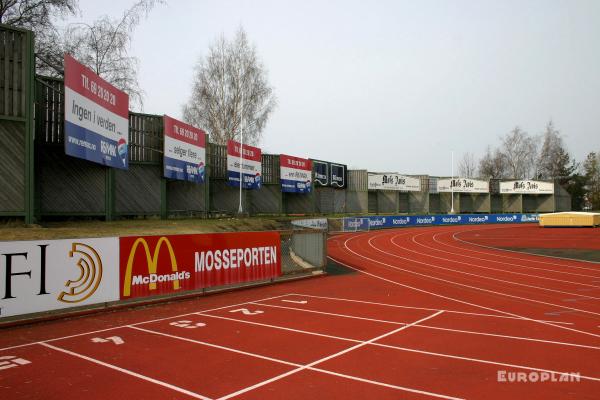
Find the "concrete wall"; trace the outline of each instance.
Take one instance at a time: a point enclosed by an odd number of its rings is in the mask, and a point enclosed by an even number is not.
[[[440,197],[439,193],[431,193],[428,195],[429,201],[428,199],[429,207],[429,213],[432,214],[436,214],[440,213],[441,206],[440,203]]]
[[[490,203],[491,213],[501,213],[503,210],[503,196],[502,196],[498,194],[494,194],[490,196]]]
[[[346,212],[351,213],[368,213],[368,191],[346,191]]]
[[[555,212],[555,206],[554,195],[535,195],[527,194],[523,196],[523,212]]]
[[[503,194],[502,197],[502,212],[509,213],[519,213],[523,212],[522,195],[518,194]]]
[[[472,196],[473,200],[472,204],[474,213],[491,213],[491,196],[488,194],[473,194]]]
[[[408,192],[408,205],[409,207],[407,212],[417,214],[425,214],[429,213],[429,192]]]
[[[555,207],[556,211],[571,211],[572,209],[571,197],[567,191],[562,187],[556,183],[555,188]]]
[[[438,213],[449,213],[452,208],[452,193],[439,193],[436,195],[439,199],[439,209]],[[460,193],[454,193],[454,211],[458,213],[461,208],[461,198]],[[432,197],[430,194],[430,202]],[[431,214],[435,212],[430,211]]]
[[[289,214],[311,214],[315,213],[315,196],[314,191],[309,194],[286,193],[282,193],[283,199],[283,212]]]
[[[315,191],[316,212],[324,214],[340,213],[344,213],[346,208],[346,191],[343,190],[325,187],[319,187]]]
[[[390,214],[398,212],[398,191],[377,191],[377,203],[378,213],[384,214],[389,212]]]

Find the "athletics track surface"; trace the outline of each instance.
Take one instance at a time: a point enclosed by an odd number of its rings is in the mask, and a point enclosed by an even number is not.
[[[334,236],[329,241],[329,257],[354,272],[226,293],[167,304],[0,330],[0,399],[60,399],[64,398],[111,399],[314,399],[484,398],[488,399],[537,398],[598,399],[600,392],[600,264],[527,255],[484,247],[511,240],[526,247],[567,245],[582,246],[582,241],[598,247],[598,230],[551,230],[528,226],[458,226],[396,229]],[[580,382],[498,382],[498,371],[541,377],[556,373],[578,373]]]

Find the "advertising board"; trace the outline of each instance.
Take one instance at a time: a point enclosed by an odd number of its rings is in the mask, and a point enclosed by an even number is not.
[[[311,160],[313,165],[314,175],[314,181],[315,185],[322,186],[329,186],[329,174],[330,166],[328,162],[321,161],[317,160]]]
[[[278,232],[238,232],[228,233],[157,236],[120,237],[120,296],[122,300],[141,297],[178,293],[210,287],[269,279],[279,276],[281,272],[280,236]]]
[[[510,181],[500,182],[500,193],[505,194],[554,194],[554,183],[550,182],[537,181],[523,180],[516,180],[514,181]]]
[[[240,157],[241,144],[230,139],[227,144],[227,157],[228,185],[238,187],[240,186],[240,171],[242,171],[242,188],[247,189],[260,189],[261,185],[261,176],[262,172],[261,155],[262,157],[261,149],[253,146],[243,145],[243,157]]]
[[[280,174],[281,188],[282,192],[295,193],[310,193],[312,188],[312,164],[311,160],[302,158],[280,154]]]
[[[466,178],[456,178],[454,179],[446,178],[444,179],[438,179],[437,184],[437,191],[440,192],[471,193],[489,193],[489,181],[484,181]]]
[[[535,223],[539,221],[539,214],[460,214],[456,215],[437,215],[385,216],[350,217],[344,218],[344,228],[352,228],[358,219],[368,219],[370,229],[379,229],[409,226],[432,225],[462,225],[466,224],[470,225],[485,224],[518,223]]]
[[[386,190],[409,191],[420,191],[421,189],[419,178],[410,177],[393,173],[381,174],[383,173],[368,173],[368,190]]]
[[[80,239],[0,242],[0,317],[12,316],[115,301],[119,299],[118,281],[119,277],[118,258],[118,238],[96,238],[94,239]]]
[[[164,150],[163,173],[166,178],[189,181],[197,183],[203,183],[205,179],[206,151],[206,134],[204,131],[165,115],[163,116],[164,132]]]
[[[346,188],[346,172],[347,168],[346,165],[333,163],[330,163],[330,168],[331,172],[330,177],[330,186],[336,188]]]
[[[64,57],[65,123],[65,135],[64,142],[66,154],[115,168],[128,169],[129,125],[128,116],[129,98],[127,94],[107,82],[66,53]]]

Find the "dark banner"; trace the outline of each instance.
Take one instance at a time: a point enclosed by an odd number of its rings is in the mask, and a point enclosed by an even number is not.
[[[315,186],[329,186],[329,177],[330,163],[324,161],[312,160],[314,175],[314,180]]]
[[[330,176],[330,186],[337,188],[346,188],[346,172],[347,168],[346,165],[331,163],[330,166],[331,173]]]

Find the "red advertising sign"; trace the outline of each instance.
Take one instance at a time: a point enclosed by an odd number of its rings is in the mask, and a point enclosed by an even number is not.
[[[280,236],[278,232],[241,232],[236,233],[127,237],[120,237],[120,299],[125,299],[177,293],[196,289],[269,279],[281,275]]]

